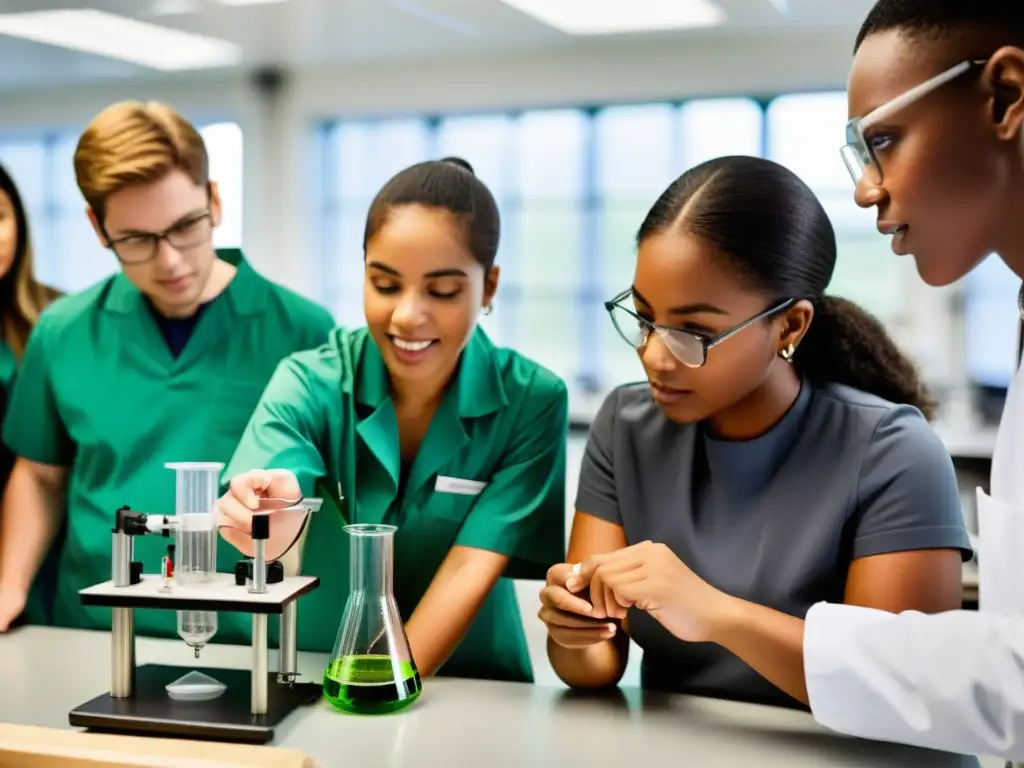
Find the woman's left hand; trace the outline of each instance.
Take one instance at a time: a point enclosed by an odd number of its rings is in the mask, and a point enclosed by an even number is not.
[[[581,564],[579,571],[567,580],[566,587],[573,593],[579,592],[589,587],[591,600],[597,612],[611,616],[630,607],[646,611],[678,639],[689,642],[704,642],[709,640],[718,622],[726,616],[734,599],[702,580],[664,544],[647,541],[609,553],[590,557]]]

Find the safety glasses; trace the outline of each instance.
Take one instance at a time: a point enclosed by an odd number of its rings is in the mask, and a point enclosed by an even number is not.
[[[883,121],[932,92],[978,66],[983,66],[988,59],[972,59],[963,61],[898,96],[862,117],[849,120],[846,125],[846,143],[840,150],[845,164],[855,184],[859,183],[865,177],[874,184],[882,183],[882,167],[864,134],[870,127]]]
[[[645,347],[652,333],[656,333],[675,358],[688,367],[699,368],[706,363],[709,350],[756,322],[773,315],[792,305],[796,299],[786,299],[774,304],[762,312],[717,335],[712,336],[657,324],[643,318],[621,303],[632,296],[632,290],[626,290],[604,304],[618,333],[628,343],[639,350]]]

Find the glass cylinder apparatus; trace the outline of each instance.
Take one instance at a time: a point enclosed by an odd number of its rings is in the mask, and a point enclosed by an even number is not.
[[[215,523],[215,510],[219,487],[219,474],[224,465],[220,463],[167,463],[166,468],[176,471],[176,517],[179,523],[175,535],[177,541],[175,549],[174,582],[182,587],[199,586],[210,581],[216,573],[216,548],[218,532]],[[187,610],[177,612],[178,635],[193,649],[197,658],[201,649],[218,631],[217,612]]]
[[[184,586],[208,581],[216,572],[216,549],[218,532],[215,523],[215,508],[217,503],[219,486],[219,474],[224,465],[220,463],[167,463],[166,468],[176,471],[176,496],[175,513],[179,523],[176,533],[176,561],[174,565],[174,580]]]
[[[413,703],[422,691],[421,679],[410,652],[408,641],[393,592],[394,526],[355,524],[344,528],[350,537],[350,591],[332,655],[324,674],[323,693],[333,706],[343,711],[360,714],[383,714],[398,711]]]

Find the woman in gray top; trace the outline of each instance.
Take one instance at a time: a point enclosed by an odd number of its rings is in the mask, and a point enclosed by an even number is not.
[[[779,164],[752,157],[724,157],[696,166],[674,182],[654,205],[640,229],[633,286],[606,304],[616,326],[627,342],[636,345],[650,381],[621,386],[608,397],[591,427],[581,473],[567,563],[550,569],[540,617],[549,627],[549,659],[564,682],[577,688],[615,685],[626,666],[629,636],[643,649],[642,680],[645,687],[791,706],[807,703],[800,665],[744,644],[742,633],[704,636],[673,610],[673,595],[686,568],[736,599],[729,605],[739,619],[745,605],[767,606],[802,618],[811,605],[822,600],[900,611],[936,612],[960,607],[962,559],[970,556],[952,463],[942,443],[926,421],[932,406],[926,388],[878,321],[849,301],[824,295],[836,262],[835,233],[820,202],[800,179]]]

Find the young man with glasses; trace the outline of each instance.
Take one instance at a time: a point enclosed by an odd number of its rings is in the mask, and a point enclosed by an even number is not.
[[[174,511],[174,474],[163,466],[171,461],[228,461],[267,382],[282,357],[323,343],[334,322],[324,309],[258,275],[237,250],[215,250],[212,237],[222,215],[218,187],[209,177],[206,147],[196,128],[166,105],[129,102],[113,105],[98,115],[82,134],[74,157],[76,178],[99,241],[117,257],[122,271],[81,293],[57,302],[44,314],[30,340],[4,425],[4,441],[18,457],[5,495],[0,520],[0,631],[5,630],[29,602],[29,620],[51,619],[60,626],[109,628],[109,610],[81,606],[77,590],[109,578],[110,530],[115,510],[123,505],[150,512]],[[63,525],[67,529],[60,545],[57,594],[52,607],[28,598],[41,561]],[[174,612],[140,612],[135,619],[140,633],[174,635]],[[151,536],[136,542],[136,556],[153,570],[159,564],[167,543]]]

